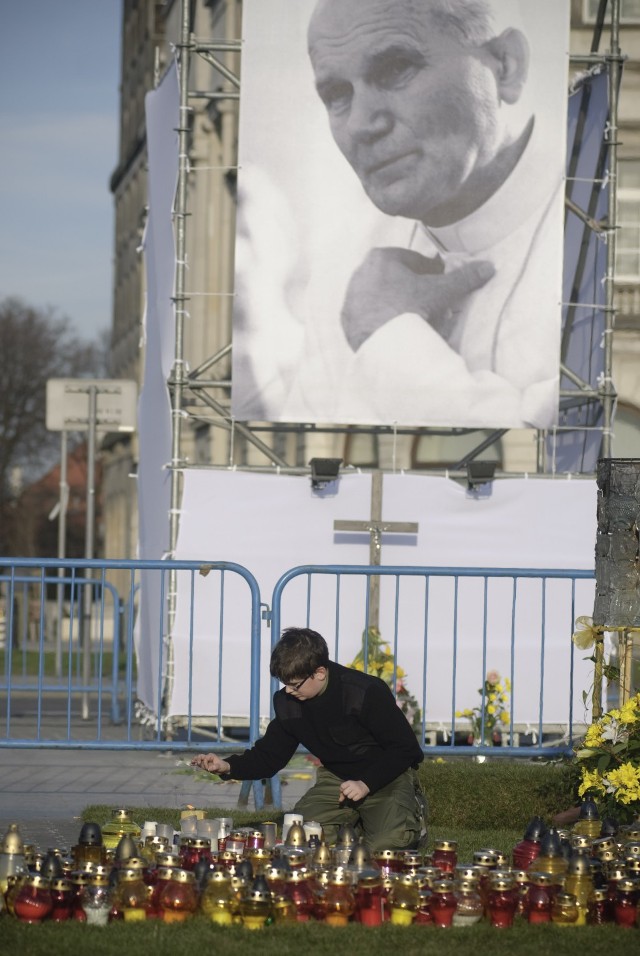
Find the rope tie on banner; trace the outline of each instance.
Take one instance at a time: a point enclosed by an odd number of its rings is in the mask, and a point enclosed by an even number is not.
[[[234,458],[234,452],[235,430],[235,418],[232,416],[230,420],[230,429],[229,452],[229,464],[232,465]]]
[[[393,436],[392,459],[392,470],[394,474],[396,472],[397,452],[397,440],[398,436],[397,431],[398,425],[397,421],[393,421]]]
[[[197,173],[203,171],[235,170],[241,170],[243,167],[240,165],[195,165],[190,171]]]

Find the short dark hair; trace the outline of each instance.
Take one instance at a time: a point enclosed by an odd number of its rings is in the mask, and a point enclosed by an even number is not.
[[[307,628],[290,627],[284,630],[280,639],[272,651],[270,662],[270,674],[287,685],[296,680],[312,676],[319,667],[328,667],[329,661],[329,655],[327,643],[319,633]]]

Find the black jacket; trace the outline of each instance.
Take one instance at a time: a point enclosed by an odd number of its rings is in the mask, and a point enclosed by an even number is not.
[[[372,793],[387,785],[409,767],[417,767],[424,757],[413,730],[398,706],[387,684],[379,678],[330,662],[328,686],[322,695],[301,702],[281,689],[273,697],[275,717],[269,724],[264,736],[249,751],[227,757],[231,770],[226,779],[256,779],[269,778],[286,765],[301,744],[321,761],[324,766],[343,780],[352,779],[364,781]]]

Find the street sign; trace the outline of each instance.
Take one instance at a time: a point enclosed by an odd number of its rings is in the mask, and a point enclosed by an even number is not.
[[[130,432],[135,430],[137,422],[137,383],[131,380],[55,379],[49,379],[47,383],[46,396],[46,428],[52,431],[84,431],[90,428],[89,413],[91,389],[95,389],[96,399],[96,417],[95,426],[101,431],[117,431]]]

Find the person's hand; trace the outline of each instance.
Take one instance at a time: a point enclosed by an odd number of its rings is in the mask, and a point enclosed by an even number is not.
[[[345,799],[355,802],[362,800],[369,792],[369,787],[361,780],[348,780],[341,783],[340,788],[339,803],[343,803]]]
[[[412,250],[390,247],[371,249],[349,282],[341,315],[342,326],[350,346],[355,351],[379,328],[393,318],[404,313],[418,313],[440,334],[446,335],[452,312],[469,294],[485,285],[495,273],[493,265],[486,261],[467,263],[448,273],[444,273],[441,258],[429,259]]]
[[[191,760],[191,766],[206,770],[211,773],[226,774],[230,772],[230,766],[227,761],[222,759],[213,753],[207,754],[199,754]]]

